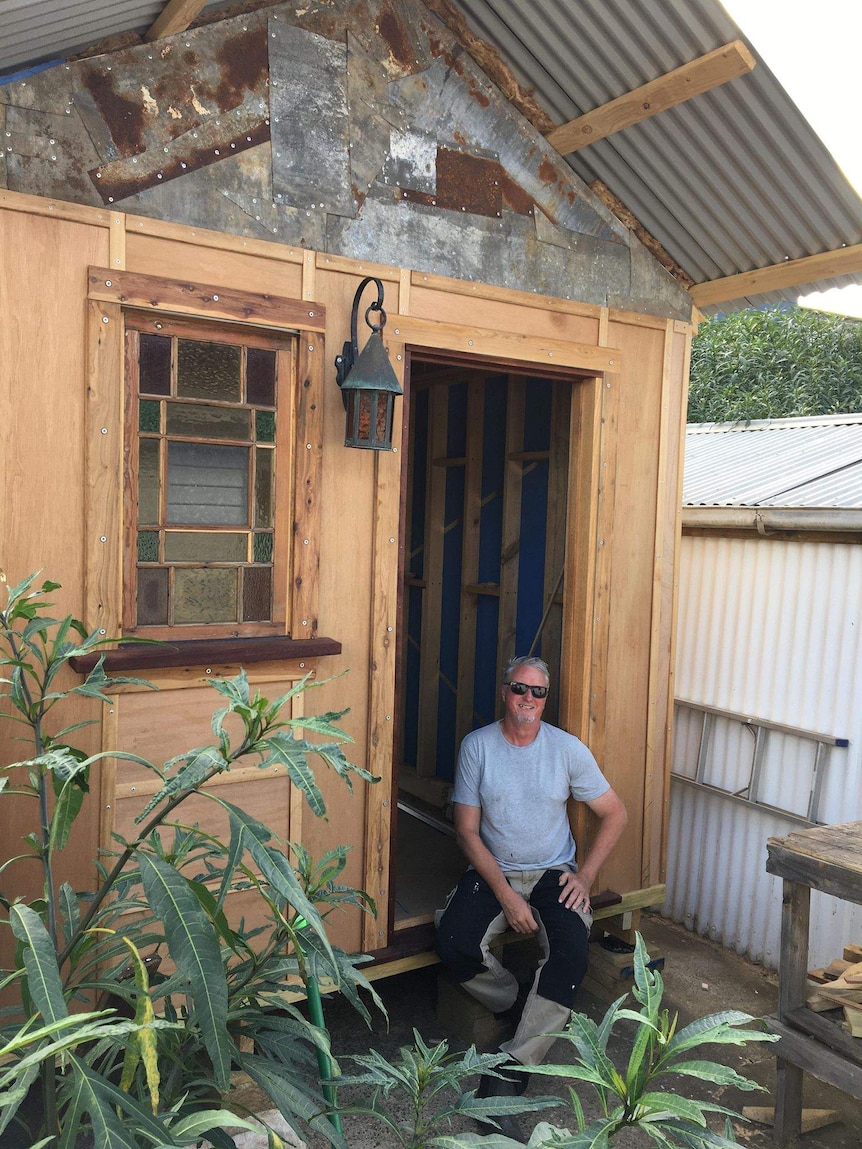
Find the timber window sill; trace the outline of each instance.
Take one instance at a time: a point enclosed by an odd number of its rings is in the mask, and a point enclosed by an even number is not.
[[[100,657],[104,657],[104,670],[109,675],[122,671],[218,664],[231,665],[301,659],[313,659],[340,654],[343,647],[339,641],[325,637],[295,639],[285,636],[265,636],[246,638],[222,638],[168,641],[158,645],[122,643],[116,648],[98,654],[71,658],[68,662],[74,671],[85,675],[94,668]]]

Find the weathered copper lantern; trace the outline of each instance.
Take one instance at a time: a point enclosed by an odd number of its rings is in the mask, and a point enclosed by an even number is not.
[[[377,277],[366,277],[361,283],[354,297],[351,318],[351,340],[344,343],[342,354],[336,357],[337,381],[342,393],[347,413],[345,445],[360,448],[391,451],[394,399],[403,392],[387,355],[381,334],[386,322],[386,315],[383,309],[383,284]],[[357,343],[357,317],[360,298],[366,286],[372,282],[376,284],[378,297],[366,310],[365,321],[372,330],[360,355]],[[371,312],[379,312],[379,324],[374,323],[368,318]]]

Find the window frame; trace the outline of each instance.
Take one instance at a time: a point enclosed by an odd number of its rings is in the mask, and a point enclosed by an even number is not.
[[[293,477],[295,444],[293,440],[297,334],[265,331],[261,328],[180,316],[155,315],[134,308],[124,311],[125,404],[124,517],[128,534],[124,543],[123,614],[123,634],[145,637],[183,639],[253,637],[289,632],[287,593],[292,544],[289,515],[293,504]],[[270,621],[141,624],[137,619],[137,585],[139,560],[137,554],[137,495],[138,447],[141,437],[138,421],[139,383],[139,360],[136,351],[140,334],[153,334],[227,345],[261,347],[276,352],[275,406],[276,432],[272,446],[275,464],[273,480],[273,547]],[[176,436],[160,431],[159,441],[203,441],[190,436]],[[198,563],[212,569],[244,565],[233,562]],[[251,526],[237,526],[237,532],[249,533]],[[167,484],[166,463],[162,463],[163,484]],[[229,529],[225,526],[208,528],[214,533]],[[176,569],[184,564],[175,562],[164,565]],[[199,529],[187,524],[185,530],[192,531]],[[253,500],[255,491],[249,489],[248,497]],[[178,524],[160,524],[170,529]],[[177,365],[172,362],[172,379]]]
[[[322,399],[325,311],[318,303],[93,267],[88,272],[88,479],[85,512],[88,557],[85,570],[85,615],[89,625],[107,636],[133,635],[168,638],[174,646],[210,640],[216,645],[269,636],[301,641],[318,636],[319,500],[322,447]],[[153,627],[135,625],[129,563],[137,563],[137,509],[130,510],[126,492],[130,457],[137,458],[137,419],[130,425],[131,402],[126,347],[126,315],[135,317],[130,327],[152,320],[163,324],[238,333],[240,338],[278,343],[278,375],[287,370],[288,379],[277,378],[278,409],[282,411],[276,430],[275,536],[281,574],[273,577],[273,618],[271,622],[183,624]]]

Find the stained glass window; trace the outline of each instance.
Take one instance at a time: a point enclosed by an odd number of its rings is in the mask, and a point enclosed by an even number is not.
[[[130,313],[127,317],[127,362],[130,366],[129,413],[138,438],[129,477],[129,495],[136,528],[136,544],[129,574],[134,585],[132,613],[125,629],[186,627],[189,633],[222,635],[266,632],[266,626],[285,621],[273,617],[275,574],[281,553],[275,536],[280,508],[277,476],[280,424],[278,393],[283,378],[289,376],[291,359],[286,339],[251,329],[248,335],[242,328]]]

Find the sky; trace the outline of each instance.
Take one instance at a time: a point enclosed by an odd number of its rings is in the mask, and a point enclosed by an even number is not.
[[[722,4],[823,141],[850,182],[862,196],[862,122],[859,117],[860,97],[860,46],[862,42],[862,0],[754,0],[721,0]],[[862,317],[862,285],[801,297],[800,304]]]

